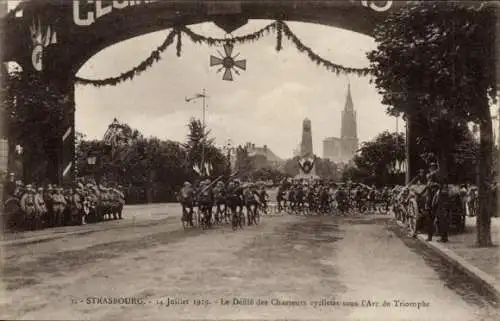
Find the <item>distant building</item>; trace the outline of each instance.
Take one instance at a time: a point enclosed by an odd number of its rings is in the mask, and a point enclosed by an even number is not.
[[[328,137],[323,140],[323,158],[327,158],[336,163],[348,163],[352,160],[358,149],[358,145],[359,143],[357,135],[357,121],[356,119],[357,115],[354,109],[350,88],[350,84],[349,83],[345,106],[341,116],[341,133],[340,137]]]
[[[301,146],[299,143],[296,148],[293,151],[293,157],[300,157],[301,155]]]
[[[253,164],[256,168],[269,167],[274,168],[281,171],[284,167],[285,161],[280,158],[269,149],[267,145],[260,147],[254,144],[248,143],[244,146],[247,148],[248,154],[252,159]]]

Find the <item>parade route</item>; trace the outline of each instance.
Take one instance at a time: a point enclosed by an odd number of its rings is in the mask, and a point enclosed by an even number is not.
[[[260,225],[234,232],[227,226],[205,231],[197,229],[183,230],[175,214],[164,212],[167,207],[142,208],[141,218],[157,212],[157,220],[144,219],[141,224],[130,224],[125,220],[98,224],[110,228],[34,243],[3,246],[4,271],[2,276],[3,286],[0,317],[4,319],[234,319],[266,318],[271,319],[399,320],[498,320],[499,315],[493,298],[483,295],[474,283],[416,240],[409,239],[384,215],[367,215],[356,217],[309,217],[290,215],[264,217]]]

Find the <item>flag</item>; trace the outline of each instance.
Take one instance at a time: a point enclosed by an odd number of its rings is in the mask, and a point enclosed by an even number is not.
[[[206,97],[205,94],[198,93],[193,96],[194,97],[189,98],[185,98],[186,102],[189,102],[195,99],[200,98]]]

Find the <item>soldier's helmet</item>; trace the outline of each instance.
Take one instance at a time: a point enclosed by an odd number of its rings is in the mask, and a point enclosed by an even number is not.
[[[437,165],[435,162],[433,162],[430,164],[430,168],[433,169],[437,169],[438,166]]]
[[[188,187],[191,186],[190,182],[186,181],[185,181],[183,185],[184,187]]]
[[[40,193],[42,193],[44,190],[44,188],[42,187],[38,187],[37,191]]]

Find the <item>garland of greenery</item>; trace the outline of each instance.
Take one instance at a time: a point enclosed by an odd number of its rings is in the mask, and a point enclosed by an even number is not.
[[[257,31],[243,36],[238,36],[230,38],[217,38],[207,37],[196,33],[187,27],[183,26],[181,30],[195,43],[205,43],[211,46],[217,46],[222,45],[229,42],[235,44],[242,44],[254,42],[258,40],[264,36],[277,29],[278,21],[274,21],[276,22],[271,23]]]
[[[287,24],[281,21],[283,28],[283,32],[288,39],[293,43],[299,51],[307,53],[308,57],[314,62],[318,65],[323,65],[326,69],[336,73],[338,76],[340,73],[347,74],[355,74],[358,76],[368,76],[371,72],[371,68],[351,68],[336,64],[321,57],[312,51],[312,49],[304,45],[296,35],[292,32]]]
[[[145,60],[135,67],[119,76],[107,78],[106,79],[94,80],[77,77],[75,77],[76,84],[83,85],[92,85],[99,87],[111,85],[114,86],[127,80],[133,79],[135,76],[140,74],[151,67],[156,62],[160,60],[160,54],[168,48],[173,42],[175,37],[177,37],[176,49],[178,58],[180,56],[182,44],[181,41],[181,32],[185,33],[193,42],[198,43],[204,42],[211,46],[223,44],[228,42],[235,42],[240,43],[253,42],[263,37],[263,36],[276,28],[277,22],[273,22],[260,30],[249,35],[236,37],[229,39],[218,39],[202,36],[197,34],[185,27],[176,27],[171,31],[164,42]]]
[[[140,74],[151,67],[154,63],[160,60],[161,58],[160,54],[166,50],[173,42],[175,37],[178,33],[176,29],[173,29],[167,36],[164,42],[155,50],[150,54],[151,55],[138,65],[134,67],[130,70],[126,72],[121,74],[120,76],[112,77],[100,80],[91,80],[83,78],[75,77],[76,83],[82,85],[93,85],[99,87],[110,85],[116,86],[118,84],[127,80],[131,80],[136,76]],[[178,36],[178,41],[180,38]]]
[[[277,36],[276,51],[280,52],[282,48],[282,44],[283,28],[283,23],[280,21],[278,21],[277,28],[276,33],[277,31]]]
[[[246,35],[229,38],[219,38],[207,37],[196,33],[185,26],[175,27],[168,35],[163,43],[155,50],[151,54],[148,58],[135,67],[119,76],[98,80],[93,80],[76,77],[75,80],[77,84],[86,85],[93,85],[98,87],[110,85],[114,86],[124,81],[132,79],[151,67],[154,63],[160,60],[160,54],[166,50],[174,41],[174,37],[177,39],[176,48],[176,55],[180,57],[182,49],[181,32],[186,35],[195,43],[205,43],[211,46],[218,46],[227,43],[233,43],[242,44],[256,41],[275,30],[277,39],[276,44],[276,51],[282,50],[282,42],[283,34],[294,44],[299,51],[307,54],[310,60],[339,75],[340,73],[347,74],[355,74],[359,76],[365,76],[371,73],[371,69],[367,68],[351,68],[336,64],[328,60],[321,57],[310,48],[303,44],[299,38],[292,32],[290,28],[285,22],[278,20],[266,26],[255,32]]]
[[[177,53],[176,51],[177,57],[179,57],[181,56],[182,45],[181,38],[181,31],[178,29],[176,33],[177,37],[177,43],[176,47]]]

